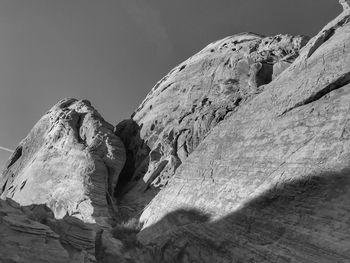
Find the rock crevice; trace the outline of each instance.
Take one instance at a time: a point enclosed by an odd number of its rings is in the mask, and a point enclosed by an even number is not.
[[[285,114],[295,109],[296,108],[312,103],[322,98],[328,94],[333,91],[344,87],[345,86],[350,84],[350,72],[344,74],[338,78],[333,82],[329,84],[320,90],[319,90],[314,94],[309,97],[303,101],[298,103],[294,106],[290,108],[285,110],[280,116]]]

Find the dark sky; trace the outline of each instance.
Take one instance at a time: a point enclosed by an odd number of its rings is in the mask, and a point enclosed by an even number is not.
[[[28,132],[38,119],[54,104],[63,97],[85,98],[91,101],[108,122],[115,124],[132,113],[155,83],[173,67],[211,42],[236,33],[247,31],[268,35],[282,33],[314,35],[342,10],[337,0],[98,0],[25,0],[0,0],[0,146],[13,149]],[[0,166],[10,154],[0,148]]]

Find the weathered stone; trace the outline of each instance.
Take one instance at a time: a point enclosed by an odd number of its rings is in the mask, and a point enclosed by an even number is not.
[[[240,262],[317,263],[350,262],[350,43],[350,14],[346,7],[347,1],[341,1],[346,10],[306,44],[305,38],[282,35],[267,38],[249,33],[240,34],[213,43],[177,67],[157,84],[130,120],[123,121],[113,130],[91,106],[88,102],[69,99],[61,101],[42,118],[16,150],[3,173],[0,183],[3,200],[0,200],[0,262],[71,262],[75,263],[116,262],[154,263],[173,262]],[[115,217],[114,195],[121,199],[118,209],[130,210],[129,215],[136,215],[144,208],[140,220],[120,221],[123,216]],[[126,165],[124,148],[119,136],[126,145]],[[14,198],[19,204],[6,197]]]
[[[339,0],[339,1],[342,6],[344,10],[349,10],[350,8],[350,0]]]
[[[49,227],[34,220],[25,212],[30,212],[30,209],[23,209],[16,203],[10,200],[0,200],[0,262],[8,263],[37,262],[45,263],[52,262],[59,262],[63,263],[70,262],[68,254],[59,241],[59,236],[50,229]]]
[[[281,73],[289,67],[291,63],[286,61],[280,61],[276,63],[273,66],[273,74],[272,79],[276,79]]]
[[[119,240],[115,239],[110,232],[105,231],[101,231],[99,234],[99,243],[100,247],[98,248],[100,253],[99,253],[97,258],[100,262],[109,263],[118,262],[122,263],[127,262],[125,258],[125,255],[123,249],[123,243]]]
[[[88,101],[80,101],[73,99],[66,99],[61,101],[42,117],[29,134],[20,144],[9,161],[3,173],[0,183],[2,191],[1,198],[11,198],[23,206],[42,204],[48,205],[49,210],[36,206],[35,211],[27,211],[31,217],[40,222],[45,222],[45,227],[53,230],[57,234],[57,239],[62,243],[69,258],[70,262],[94,262],[96,232],[100,229],[109,229],[116,209],[113,192],[117,184],[119,173],[125,163],[125,152],[123,144],[118,137],[114,135],[113,126],[107,123],[103,119]],[[16,226],[16,221],[11,219],[12,227],[20,230],[23,226],[22,221]],[[27,231],[35,233],[43,230],[33,227]],[[33,245],[32,249],[37,251],[41,249]],[[52,217],[48,217],[48,213],[52,213]]]
[[[61,101],[42,117],[29,134],[19,145],[10,159],[3,173],[0,183],[2,198],[9,197],[24,206],[34,204],[45,204],[53,211],[56,218],[63,218],[66,214],[81,219],[83,222],[105,224],[104,220],[110,216],[109,211],[113,211],[113,191],[117,182],[119,173],[124,164],[125,156],[123,144],[113,132],[113,127],[105,121],[91,105],[88,101],[80,101],[73,99],[67,99]]]
[[[211,44],[198,53],[176,67],[156,85],[133,115],[132,120],[121,122],[116,128],[116,134],[121,137],[126,147],[128,158],[126,166],[120,176],[127,184],[124,190],[129,193],[123,196],[123,200],[129,207],[135,205],[135,211],[140,211],[153,197],[159,189],[166,185],[179,166],[207,135],[210,130],[238,109],[240,105],[246,103],[263,90],[263,86],[271,81],[273,76],[277,76],[273,65],[277,63],[289,63],[297,57],[299,51],[306,43],[308,38],[300,36],[280,35],[273,37],[264,37],[250,33],[244,33],[225,38]],[[278,74],[283,70],[279,69]]]
[[[139,235],[141,242],[155,247],[158,262],[305,262],[350,262],[350,128],[349,102],[350,98],[350,14],[344,12],[330,23],[304,47],[299,57],[259,94],[241,105],[236,111],[215,127],[183,163],[179,167],[167,186],[149,203],[141,217],[145,228]],[[209,221],[180,224],[172,222],[169,217],[177,218],[185,208],[211,215]]]

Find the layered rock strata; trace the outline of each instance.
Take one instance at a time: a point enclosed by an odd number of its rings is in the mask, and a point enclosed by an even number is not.
[[[259,94],[244,104],[233,114],[217,125],[182,164],[167,186],[150,203],[140,217],[145,224],[138,240],[158,248],[158,262],[339,262],[350,262],[350,256],[350,128],[350,12],[346,10],[329,24],[303,48],[299,57]],[[203,214],[209,216],[206,221],[197,221]],[[192,212],[184,214],[184,208]]]
[[[102,229],[111,230],[114,219],[118,211],[115,204],[114,193],[120,172],[126,159],[123,143],[113,132],[114,127],[106,122],[87,100],[65,99],[58,103],[40,119],[24,140],[18,146],[5,167],[0,180],[1,199],[11,198],[22,206],[35,205],[46,205],[53,213],[52,219],[45,216],[45,228],[55,232],[58,240],[62,243],[64,250],[63,255],[68,253],[69,261],[63,260],[58,262],[95,262],[95,249],[97,234]],[[18,256],[18,261],[10,262],[40,262],[38,261],[26,261],[25,253]],[[57,262],[52,259],[42,262]],[[35,245],[31,245],[35,251]]]
[[[251,33],[242,33],[220,40],[209,45],[198,53],[176,67],[167,75],[157,83],[140,106],[133,115],[131,120],[124,121],[117,125],[116,133],[124,142],[128,156],[126,165],[121,174],[121,179],[127,185],[124,190],[128,192],[124,197],[129,206],[135,203],[137,212],[154,197],[156,190],[164,187],[180,165],[208,134],[210,130],[262,91],[265,85],[272,81],[291,64],[298,55],[300,50],[306,43],[309,38],[301,36],[279,35],[272,37],[265,37]]]
[[[47,226],[39,222],[32,217],[33,211],[29,208],[22,208],[16,203],[10,200],[0,200],[0,241],[1,255],[0,262],[45,262],[62,263],[69,262],[69,256],[66,250],[64,249],[59,240],[59,236]],[[40,210],[45,210],[42,206]]]
[[[0,181],[1,197],[13,199],[21,205],[45,204],[53,211],[56,218],[61,219],[67,214],[88,223],[94,223],[100,219],[108,218],[115,207],[112,195],[117,182],[119,173],[125,163],[125,152],[123,144],[118,137],[114,135],[112,126],[106,122],[91,105],[88,101],[80,101],[73,99],[67,99],[61,101],[43,116],[17,148],[5,167]]]

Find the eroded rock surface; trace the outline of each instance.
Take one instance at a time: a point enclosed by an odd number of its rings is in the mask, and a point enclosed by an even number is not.
[[[350,1],[348,0],[341,0],[339,1],[342,6],[344,10],[346,10],[350,9]]]
[[[1,193],[0,208],[0,262],[46,262],[100,263],[118,262],[153,263],[188,262],[345,263],[350,262],[350,13],[346,5],[349,1],[341,1],[345,11],[305,45],[306,38],[283,35],[265,38],[251,33],[236,35],[213,43],[177,67],[157,84],[130,120],[119,123],[114,130],[91,106],[89,102],[67,99],[60,102],[47,113],[20,144],[9,161],[0,180]],[[124,209],[132,211],[126,215],[136,216],[131,221],[120,222],[116,212]],[[121,199],[118,209],[114,204],[114,195]],[[135,219],[144,207],[139,221]]]
[[[0,200],[0,253],[1,255],[0,262],[6,263],[35,262],[41,263],[45,262],[62,263],[70,262],[68,254],[59,241],[59,236],[47,226],[37,221],[31,216],[32,212],[30,208],[22,208],[16,203],[10,200]]]
[[[269,83],[291,64],[298,55],[300,50],[306,43],[309,38],[300,36],[280,35],[272,37],[264,37],[250,33],[243,33],[220,40],[209,45],[201,51],[176,67],[166,76],[159,81],[133,115],[131,120],[125,121],[116,126],[116,134],[121,137],[126,147],[128,156],[126,166],[121,174],[121,180],[125,181],[126,186],[124,190],[128,192],[124,197],[130,207],[135,202],[137,212],[154,197],[156,189],[164,187],[180,165],[207,135],[210,130],[263,90],[265,85]]]
[[[21,205],[46,204],[54,213],[57,219],[63,218],[66,214],[71,215],[88,223],[94,223],[98,221],[103,224],[104,219],[109,217],[114,208],[113,199],[113,190],[116,185],[119,173],[124,164],[125,158],[124,146],[118,137],[114,135],[112,126],[106,122],[91,105],[88,101],[80,101],[73,99],[67,99],[61,101],[42,117],[29,134],[19,145],[10,159],[2,175],[0,186],[2,198],[11,198]]]
[[[350,13],[346,10],[329,24],[303,48],[299,57],[259,94],[248,101],[214,128],[177,170],[167,186],[152,200],[140,217],[145,224],[144,229],[139,235],[139,240],[158,249],[155,253],[159,262],[305,262],[350,262],[350,106]],[[192,209],[192,213],[211,215],[207,222],[197,222],[196,217],[183,215],[183,209]]]
[[[95,249],[97,234],[100,230],[111,231],[113,220],[117,212],[113,193],[126,158],[123,144],[113,131],[114,127],[106,122],[87,100],[65,99],[58,103],[40,119],[25,139],[21,142],[8,162],[2,175],[0,183],[2,199],[11,198],[22,206],[35,205],[46,205],[49,212],[41,214],[39,221],[45,222],[44,229],[56,233],[56,238],[62,245],[64,249],[62,256],[67,255],[69,260],[62,260],[58,262],[95,262]],[[32,249],[40,252],[39,244],[32,244]],[[18,262],[40,262],[35,260],[29,261],[23,260]],[[47,259],[42,262],[57,262]],[[18,225],[18,231],[24,226]],[[1,252],[7,246],[1,246]],[[17,221],[11,220],[11,224]]]

